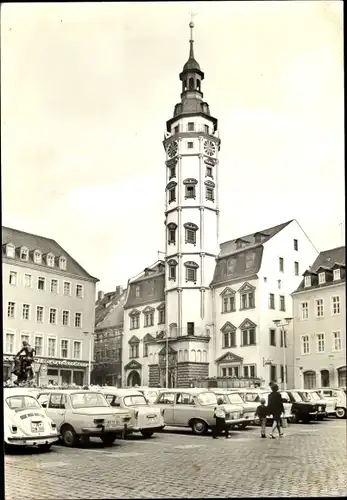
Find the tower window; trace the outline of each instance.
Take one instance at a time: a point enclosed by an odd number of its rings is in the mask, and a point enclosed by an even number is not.
[[[200,91],[201,87],[201,83],[199,79],[198,78],[196,84],[197,82],[197,90]]]
[[[169,223],[167,227],[168,229],[168,243],[171,244],[175,244],[176,242],[176,232],[177,226],[176,224],[171,222],[172,223]]]
[[[189,122],[188,125],[188,131],[194,131],[195,129],[195,124],[193,122]]]
[[[193,90],[194,88],[194,78],[192,77],[190,78],[189,79],[189,90]]]
[[[169,280],[171,280],[175,281],[176,279],[176,267],[178,264],[176,260],[170,259],[172,260],[168,261],[169,271]]]
[[[206,187],[206,199],[212,201],[214,201],[214,189],[209,187]]]
[[[213,178],[212,167],[208,166],[206,168],[206,176],[212,178]]]
[[[186,187],[185,198],[191,198],[195,199],[196,197],[195,190],[195,186],[193,185],[187,185]]]
[[[191,261],[189,261],[184,264],[186,268],[186,282],[188,282],[188,281],[196,283],[197,279],[197,270],[199,266],[195,262]]]
[[[192,142],[188,142],[187,145],[188,149],[193,149],[194,145],[194,143]]]
[[[198,227],[196,224],[192,223],[186,223],[184,224],[185,232],[185,243],[190,243],[195,245],[196,243],[196,233],[198,229]]]
[[[187,322],[187,335],[194,335],[195,331],[194,324],[194,322]]]
[[[176,177],[176,167],[172,167],[171,166],[170,171],[169,179],[171,179],[175,177]]]
[[[204,132],[207,134],[209,134],[209,126],[208,125],[204,125]]]
[[[169,190],[169,203],[176,201],[176,190],[177,189],[173,188]]]
[[[174,127],[174,134],[178,134],[179,132],[179,125],[178,125]]]

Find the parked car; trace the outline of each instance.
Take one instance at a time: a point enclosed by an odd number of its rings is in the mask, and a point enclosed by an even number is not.
[[[320,388],[315,390],[324,397],[322,398],[329,400],[335,404],[335,412],[337,418],[346,418],[346,392],[341,388]]]
[[[224,400],[226,404],[234,404],[243,407],[243,415],[244,421],[231,427],[238,427],[243,429],[250,425],[258,423],[259,419],[255,414],[258,404],[250,402],[245,402],[242,398],[240,393],[235,391],[231,391],[230,389],[219,388],[217,389],[209,389],[217,395],[217,398],[221,396],[225,398]]]
[[[323,414],[322,410],[318,411],[317,419],[322,420],[330,415],[336,415],[335,408],[335,403],[329,399],[325,399],[320,393],[313,389],[307,389],[305,390],[298,390],[299,395],[303,398],[303,400],[317,404],[321,404],[325,405],[325,414]]]
[[[206,434],[209,428],[215,426],[214,410],[217,405],[217,398],[216,394],[206,389],[192,388],[187,389],[168,389],[162,390],[155,404],[158,407],[164,410],[164,416],[165,424],[169,426],[186,427],[191,427],[193,433],[199,435]],[[224,406],[227,412],[226,419],[227,426],[244,422],[242,406],[227,404]]]
[[[131,413],[131,420],[132,432],[141,432],[144,437],[151,437],[156,432],[160,431],[165,427],[163,415],[165,411],[161,409],[149,404],[143,393],[139,391],[130,389],[121,389],[113,387],[104,387],[99,390],[106,398],[112,407],[117,407],[129,410]]]
[[[268,405],[268,397],[271,391],[269,390],[258,388],[254,389],[250,388],[237,389],[245,402],[249,402],[256,403],[257,407],[259,405],[262,398],[265,399],[265,404]],[[292,407],[292,403],[286,391],[280,391],[282,398],[284,408],[285,412],[284,415],[286,419],[290,422],[293,418]],[[272,417],[270,414],[267,418],[268,422],[272,422]]]
[[[318,403],[314,402],[306,401],[303,398],[299,393],[298,390],[293,390],[289,391],[286,391],[287,397],[282,396],[282,401],[288,397],[292,405],[292,412],[293,416],[289,421],[296,422],[301,422],[308,423],[312,420],[314,420],[321,415],[325,415],[326,411],[326,405],[322,403]]]
[[[111,407],[104,395],[97,391],[85,390],[53,390],[42,391],[38,396],[38,400],[46,410],[46,414],[54,421],[65,445],[70,447],[74,446],[80,441],[87,443],[90,437],[99,437],[105,445],[110,446],[112,445],[117,436],[121,436],[131,429],[130,421],[131,417],[129,410]]]
[[[24,388],[5,389],[3,394],[4,422],[4,437],[5,449],[8,450],[15,446],[17,447],[36,446],[43,451],[48,451],[54,442],[59,441],[59,435],[56,424],[45,413],[37,399]]]
[[[142,386],[144,387],[136,387],[132,388],[134,389],[141,392],[143,394],[150,404],[153,404],[157,399],[160,393],[160,391],[158,388],[154,388],[148,387]]]

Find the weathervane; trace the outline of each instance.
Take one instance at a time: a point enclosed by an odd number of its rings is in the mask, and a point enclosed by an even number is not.
[[[193,21],[194,17],[198,14],[196,13],[191,12],[189,13],[191,17],[191,19],[190,24],[189,24],[191,32],[191,36],[190,38],[192,42],[193,40],[193,33],[194,23]]]

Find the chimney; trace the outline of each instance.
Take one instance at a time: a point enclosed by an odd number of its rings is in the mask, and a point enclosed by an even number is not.
[[[120,284],[119,286],[116,286],[116,290],[114,291],[116,291],[116,295],[119,296],[121,295],[123,291],[123,288]]]
[[[98,301],[99,301],[103,300],[104,296],[104,292],[103,291],[99,291],[98,294]]]

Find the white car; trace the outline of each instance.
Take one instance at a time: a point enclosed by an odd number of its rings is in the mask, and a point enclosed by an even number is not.
[[[341,388],[328,388],[323,388],[315,389],[324,399],[329,400],[335,405],[335,413],[337,418],[346,418],[346,395],[345,391]]]
[[[132,432],[140,432],[145,437],[151,437],[156,432],[160,431],[165,427],[164,420],[164,411],[157,407],[150,405],[142,392],[130,389],[121,389],[114,387],[106,387],[99,390],[106,398],[112,407],[117,407],[129,410],[131,413],[131,418]]]
[[[259,404],[252,402],[244,401],[242,397],[241,393],[236,390],[224,388],[219,388],[217,389],[209,389],[218,395],[226,394],[227,399],[227,403],[231,404],[235,404],[243,407],[243,417],[245,421],[237,425],[241,428],[245,428],[249,425],[252,425],[259,422],[259,419],[256,415],[256,410]]]
[[[245,402],[251,402],[255,403],[260,404],[260,399],[265,399],[265,404],[268,405],[268,397],[271,391],[266,389],[257,388],[257,389],[248,388],[246,389],[239,389],[240,394],[243,398]],[[286,391],[279,391],[281,395],[285,412],[284,416],[289,422],[293,418],[292,409],[292,403],[290,397]],[[268,416],[267,419],[272,420],[272,416]]]
[[[111,446],[117,436],[124,436],[129,428],[131,430],[131,416],[129,410],[125,410],[118,408],[112,408],[106,399],[105,396],[97,391],[83,390],[60,390],[48,389],[41,392],[38,399],[42,406],[46,409],[46,413],[55,423],[65,445],[70,447],[74,446],[80,441],[87,443],[90,437],[99,437],[106,446]]]
[[[48,451],[54,442],[59,441],[59,435],[56,424],[45,413],[37,399],[25,388],[4,388],[4,436],[5,448],[9,449],[13,446],[36,446],[43,451]]]

